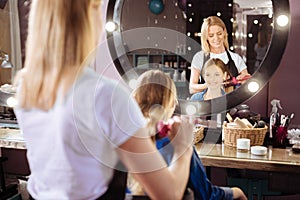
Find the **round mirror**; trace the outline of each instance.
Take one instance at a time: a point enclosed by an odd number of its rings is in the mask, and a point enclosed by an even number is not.
[[[256,1],[238,0],[210,1],[200,0],[207,3],[207,5],[196,0],[185,1],[181,0],[161,1],[163,8],[159,14],[151,11],[149,7],[151,0],[146,2],[137,0],[110,0],[108,4],[107,17],[107,31],[108,43],[113,60],[117,69],[127,83],[134,82],[141,72],[154,68],[159,68],[172,77],[176,85],[178,92],[180,110],[181,114],[206,115],[223,112],[242,103],[260,91],[271,77],[277,68],[279,64],[287,43],[289,28],[289,21],[285,25],[276,22],[284,15],[289,20],[289,4],[288,0],[272,0]],[[188,88],[190,64],[195,53],[202,49],[199,43],[201,20],[209,15],[217,15],[224,19],[229,35],[230,50],[234,51],[240,55],[244,60],[252,77],[232,92],[220,97],[209,100],[201,101],[191,101],[186,99],[190,96]],[[266,53],[258,68],[254,68],[253,55],[253,46],[250,42],[256,41],[257,33],[266,25],[273,28],[270,42]],[[199,18],[198,27],[189,25]],[[195,11],[196,7],[201,7],[202,11]],[[219,2],[219,6],[211,2]],[[196,28],[193,30],[188,27]]]

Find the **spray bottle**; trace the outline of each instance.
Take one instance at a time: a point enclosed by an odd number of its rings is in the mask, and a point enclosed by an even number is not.
[[[280,114],[278,112],[278,108],[282,109],[281,105],[280,104],[280,100],[274,99],[271,101],[272,109],[272,110],[270,114],[270,122],[269,126],[270,130],[270,138],[273,138],[273,136],[276,136],[277,129],[280,124]]]

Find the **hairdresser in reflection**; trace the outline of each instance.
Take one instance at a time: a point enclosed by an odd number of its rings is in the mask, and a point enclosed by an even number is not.
[[[201,29],[201,42],[202,50],[196,53],[193,58],[191,65],[191,73],[189,87],[190,93],[192,94],[203,91],[208,87],[204,80],[201,76],[201,71],[204,64],[211,58],[218,58],[222,60],[228,66],[228,70],[230,73],[227,78],[233,80],[227,80],[228,85],[234,85],[238,83],[242,83],[246,79],[250,77],[250,75],[247,70],[247,67],[242,58],[237,54],[229,51],[228,36],[227,30],[225,25],[223,21],[219,17],[215,16],[210,16],[204,20]],[[226,92],[230,92],[232,89],[230,90],[226,90]]]

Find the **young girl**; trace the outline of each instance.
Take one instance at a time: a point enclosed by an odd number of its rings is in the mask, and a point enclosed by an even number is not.
[[[157,70],[149,70],[141,75],[139,78],[137,88],[133,93],[133,94],[150,126],[152,126],[152,137],[164,158],[169,165],[172,162],[173,148],[168,137],[160,138],[156,135],[156,125],[160,120],[167,121],[173,114],[177,101],[176,87],[173,81],[161,71]],[[189,182],[188,183],[188,187],[193,190],[195,199],[204,199],[202,200],[211,199],[247,199],[241,189],[235,187],[233,188],[220,187],[212,185],[206,176],[204,167],[203,167],[202,163],[195,150],[194,150],[191,161]],[[143,189],[138,182],[133,179],[129,175],[128,183],[128,187],[133,194],[140,195],[144,194]]]
[[[192,95],[191,100],[207,100],[219,97],[225,94],[225,91],[223,85],[225,80],[227,80],[229,73],[228,75],[227,67],[222,60],[221,60],[217,58],[212,58],[207,61],[204,66],[202,70],[202,76],[206,82],[207,88],[205,89],[201,92],[196,93]]]

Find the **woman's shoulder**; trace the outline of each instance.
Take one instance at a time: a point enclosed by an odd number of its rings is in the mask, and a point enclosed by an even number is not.
[[[92,69],[88,68],[84,69],[80,77],[78,77],[74,86],[73,90],[75,89],[82,92],[82,94],[87,94],[91,93],[95,95],[96,96],[100,95],[103,96],[110,96],[114,94],[125,95],[127,94],[128,96],[129,90],[128,86],[124,84],[121,80],[119,81],[109,78],[103,75],[99,74]]]
[[[203,50],[201,50],[197,52],[196,53],[194,56],[195,57],[201,57],[202,58],[205,54]]]
[[[241,59],[243,58],[237,53],[233,52],[229,50],[228,51],[230,54],[233,60],[234,59],[238,59],[236,60]]]

